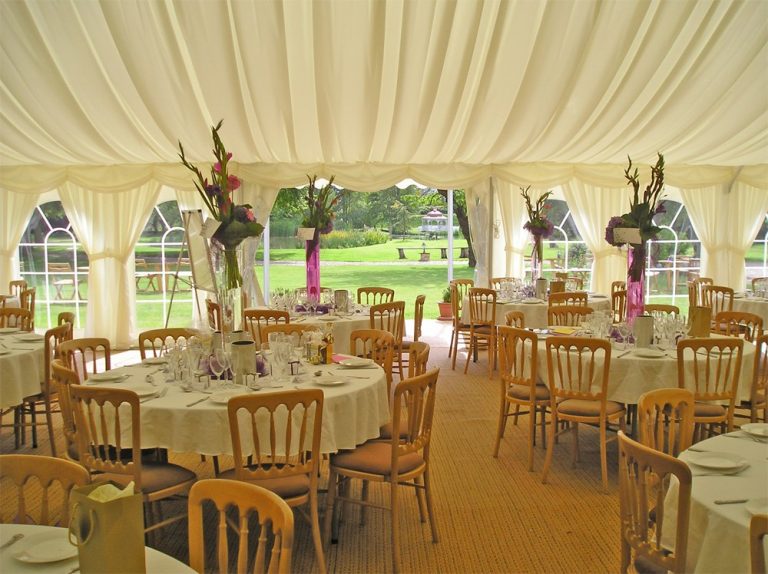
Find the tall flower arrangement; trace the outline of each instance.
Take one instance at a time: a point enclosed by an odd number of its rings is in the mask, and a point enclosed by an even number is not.
[[[302,222],[302,227],[314,229],[312,239],[307,240],[305,248],[307,295],[315,300],[319,300],[320,288],[320,235],[329,233],[333,230],[335,217],[334,208],[345,194],[347,190],[338,190],[332,185],[335,177],[331,176],[326,185],[318,189],[316,185],[317,176],[308,177],[309,184],[306,197],[307,211]]]
[[[263,225],[257,222],[251,204],[236,204],[234,200],[234,192],[241,187],[241,180],[228,172],[228,164],[233,154],[227,151],[219,134],[223,119],[216,126],[212,127],[213,151],[216,161],[211,168],[210,179],[204,177],[201,171],[187,160],[183,146],[179,140],[179,156],[183,165],[195,174],[197,178],[194,184],[210,213],[220,224],[211,238],[219,243],[224,250],[225,272],[225,289],[241,288],[242,279],[237,258],[236,249],[245,238],[259,236],[263,231]]]
[[[528,215],[528,221],[524,224],[524,228],[531,234],[533,242],[532,259],[532,278],[535,279],[539,278],[543,256],[543,240],[551,236],[554,229],[554,225],[546,216],[546,212],[549,208],[546,204],[547,199],[552,195],[551,191],[542,194],[534,204],[530,196],[530,186],[524,188],[520,188],[522,196],[525,202]]]

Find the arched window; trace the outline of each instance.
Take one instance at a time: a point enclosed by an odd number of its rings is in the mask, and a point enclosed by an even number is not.
[[[701,245],[691,223],[684,205],[674,200],[664,199],[665,212],[655,216],[654,221],[662,230],[656,240],[649,241],[648,258],[646,269],[646,284],[647,302],[658,303],[671,303],[681,308],[681,313],[687,313],[688,303],[687,281],[699,277],[701,265]]]
[[[74,313],[76,318],[75,329],[84,325],[88,290],[87,282],[88,268],[88,258],[73,231],[60,201],[51,201],[37,206],[33,213],[21,239],[18,252],[20,264],[21,277],[32,287],[36,287],[35,322],[36,326],[49,328],[57,324],[58,313],[67,311]]]
[[[746,276],[747,286],[751,289],[751,280],[756,277],[763,277],[768,276],[768,213],[767,213],[751,247],[747,252],[745,258]]]

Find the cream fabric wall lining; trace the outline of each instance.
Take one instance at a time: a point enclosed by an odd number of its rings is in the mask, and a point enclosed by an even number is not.
[[[19,277],[18,245],[40,195],[36,193],[22,193],[6,191],[0,193],[1,218],[0,235],[0,293],[6,292],[10,281]]]

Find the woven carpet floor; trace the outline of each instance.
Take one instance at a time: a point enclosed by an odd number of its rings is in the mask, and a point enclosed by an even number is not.
[[[601,493],[597,431],[585,428],[580,434],[581,462],[571,467],[571,439],[564,436],[556,446],[554,462],[547,485],[540,483],[545,450],[537,445],[534,472],[527,471],[527,418],[522,416],[520,426],[509,425],[497,459],[491,456],[498,416],[499,378],[488,379],[486,353],[463,375],[464,354],[460,349],[458,370],[452,372],[443,337],[431,339],[430,366],[440,367],[431,459],[435,511],[440,540],[433,544],[428,523],[420,523],[415,496],[410,489],[403,489],[401,518],[401,571],[419,573],[614,572],[619,570],[617,476],[616,442],[609,443],[609,494]],[[330,573],[353,574],[391,571],[390,514],[374,509],[368,510],[365,525],[360,524],[359,507],[348,505],[340,528],[338,544],[329,545],[325,559]],[[294,572],[317,572],[309,526],[297,512],[293,567]],[[186,520],[164,529],[152,545],[188,563]],[[171,454],[171,461],[194,470],[200,478],[214,477],[211,461],[203,462],[196,454]],[[47,435],[43,429],[38,449],[13,450],[13,434],[5,428],[0,439],[1,452],[50,454]],[[380,485],[371,485],[371,500],[386,501],[388,494]],[[167,508],[166,515],[185,509],[181,501],[176,508]],[[3,517],[7,517],[7,496],[3,495]],[[223,457],[222,468],[229,468],[230,461]],[[59,449],[64,442],[59,432]]]

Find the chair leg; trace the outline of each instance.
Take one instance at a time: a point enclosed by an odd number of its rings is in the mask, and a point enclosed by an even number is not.
[[[427,468],[424,473],[423,477],[425,498],[426,498],[427,511],[430,523],[433,543],[439,542],[439,538],[432,500],[430,476],[429,469]]]
[[[54,434],[52,419],[51,406],[50,397],[44,397],[45,407],[46,424],[48,429],[49,438],[51,451],[53,458],[57,456],[55,439]]]
[[[553,408],[552,421],[553,428],[549,435],[549,439],[547,442],[547,449],[544,467],[542,473],[542,483],[546,485],[549,470],[552,460],[553,452],[554,448],[557,424],[557,417]]]
[[[600,426],[600,445],[601,467],[601,474],[603,490],[606,494],[608,491],[607,462],[607,439],[606,432],[607,422],[605,419],[601,419]]]
[[[33,448],[38,448],[37,433],[37,426],[36,415],[37,413],[34,402],[30,403],[29,402],[31,424],[31,428],[32,444]]]
[[[397,477],[390,477],[390,485],[391,521],[392,549],[393,571],[396,574],[399,572],[400,555],[399,544],[399,512],[398,489]]]
[[[368,502],[369,485],[369,481],[363,479],[361,489],[361,501]],[[360,505],[360,524],[362,527],[365,523],[366,517],[366,505]]]
[[[572,464],[574,467],[576,463],[581,461],[580,460],[579,435],[579,422],[573,422],[572,432],[573,436]]]
[[[534,402],[530,404],[529,413],[529,423],[528,452],[529,472],[534,471],[534,448],[536,429],[536,420],[537,410],[536,403]]]
[[[417,499],[417,503],[419,511],[420,520],[423,524],[426,520],[426,513],[424,495],[423,482],[420,476],[413,479],[416,486],[414,488]]]
[[[503,396],[502,398],[500,407],[496,438],[494,447],[493,456],[497,459],[500,446],[500,442],[505,432],[506,422],[509,415],[509,404]],[[517,405],[517,409],[519,409],[519,405]]]
[[[319,572],[322,574],[326,574],[326,567],[320,531],[317,493],[316,489],[310,493],[310,511],[312,535]]]
[[[323,531],[323,537],[326,543],[332,542],[335,543],[336,539],[331,539],[333,522],[333,515],[335,511],[334,504],[334,500],[337,488],[337,478],[336,473],[332,466],[329,468],[329,476],[324,520]]]

